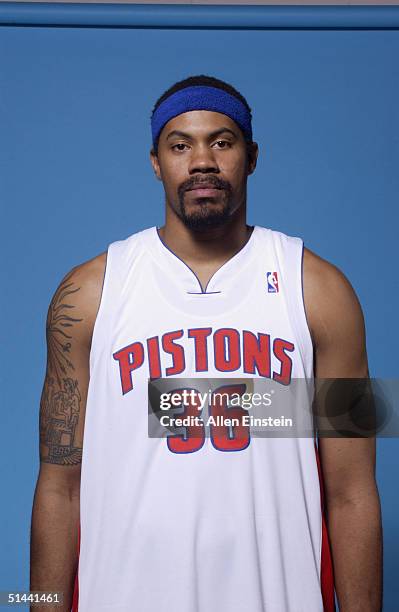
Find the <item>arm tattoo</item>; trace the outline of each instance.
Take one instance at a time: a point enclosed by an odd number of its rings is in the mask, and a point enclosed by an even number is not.
[[[45,462],[66,465],[75,465],[81,463],[82,449],[74,445],[75,432],[79,417],[81,401],[81,394],[78,387],[78,382],[73,373],[75,369],[69,356],[71,348],[71,339],[70,328],[84,319],[73,317],[74,304],[68,303],[70,296],[80,290],[70,279],[72,274],[72,270],[65,278],[55,293],[49,307],[46,324],[47,350],[47,370],[41,398],[40,423],[40,442],[49,452],[40,459]]]

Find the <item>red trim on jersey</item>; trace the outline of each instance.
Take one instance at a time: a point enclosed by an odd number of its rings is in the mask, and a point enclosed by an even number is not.
[[[314,441],[314,445],[319,478],[322,518],[322,537],[321,560],[320,578],[324,612],[336,612],[334,592],[334,580],[332,559],[329,539],[325,516],[324,494],[323,479],[321,469],[320,457],[315,439]]]
[[[77,568],[75,578],[73,595],[71,612],[78,612],[79,589],[78,578],[78,567]],[[79,567],[80,540],[80,525],[79,523],[78,530],[78,565]]]

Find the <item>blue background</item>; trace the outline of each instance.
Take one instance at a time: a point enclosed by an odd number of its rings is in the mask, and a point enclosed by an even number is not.
[[[3,335],[1,432],[1,463],[3,500],[0,511],[0,589],[28,589],[30,513],[38,469],[38,425],[39,403],[45,368],[45,321],[48,304],[61,278],[72,267],[104,251],[109,243],[153,224],[162,225],[164,216],[163,191],[150,166],[150,113],[157,98],[175,81],[202,72],[228,81],[243,93],[253,110],[254,137],[260,147],[258,167],[248,184],[249,221],[304,238],[305,245],[340,268],[349,278],[363,306],[367,331],[367,344],[371,377],[397,378],[398,314],[397,245],[399,174],[399,146],[398,142],[399,36],[397,31],[295,31],[157,30],[35,27],[29,28],[8,27],[0,29],[0,194],[2,205]],[[379,439],[377,475],[383,510],[385,558],[385,612],[397,610],[398,592],[397,570],[399,493],[397,484],[399,440]]]

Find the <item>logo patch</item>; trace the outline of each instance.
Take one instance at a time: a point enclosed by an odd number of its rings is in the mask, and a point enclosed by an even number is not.
[[[267,279],[267,288],[269,293],[277,293],[279,292],[279,288],[277,272],[273,271],[275,272],[268,272],[266,273]]]

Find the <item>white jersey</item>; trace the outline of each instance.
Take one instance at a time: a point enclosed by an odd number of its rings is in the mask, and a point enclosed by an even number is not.
[[[90,360],[90,378],[86,410],[81,478],[79,566],[75,581],[73,612],[330,612],[335,609],[332,565],[323,507],[323,489],[315,437],[247,437],[245,441],[212,432],[207,436],[191,438],[189,434],[149,437],[148,379],[188,378],[272,380],[286,387],[295,379],[313,380],[313,347],[305,313],[302,288],[303,240],[257,225],[243,248],[215,272],[204,291],[193,271],[163,243],[155,226],[109,244],[102,296],[93,332]]]

